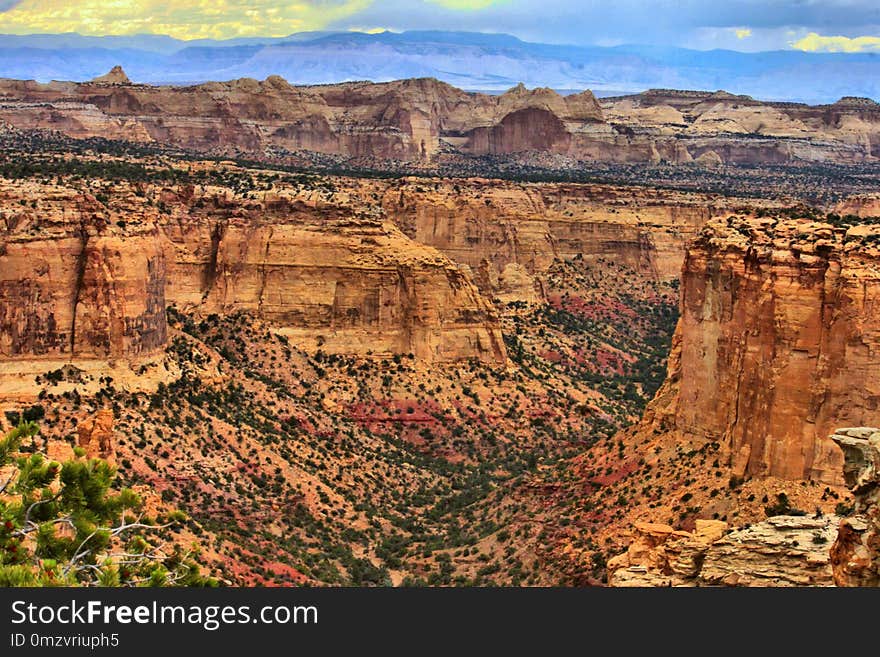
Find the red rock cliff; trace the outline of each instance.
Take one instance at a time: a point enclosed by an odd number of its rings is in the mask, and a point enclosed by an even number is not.
[[[155,225],[125,229],[108,222],[109,213],[91,197],[60,197],[69,204],[61,214],[50,214],[43,210],[24,210],[5,217],[5,229],[0,234],[0,358],[24,357],[53,358],[59,357],[114,358],[151,353],[164,348],[166,340],[165,307],[166,270],[164,254]]]
[[[735,474],[840,483],[841,455],[826,437],[837,426],[880,423],[880,371],[876,366],[876,353],[880,340],[880,258],[875,230],[861,225],[847,230],[804,220],[749,219],[733,218],[710,222],[690,245],[682,272],[681,317],[671,354],[668,379],[647,411],[643,427],[693,445],[718,440],[725,448]]]
[[[201,314],[245,311],[267,320],[302,346],[349,354],[411,353],[430,362],[473,358],[504,363],[505,352],[497,314],[466,273],[440,252],[412,241],[392,224],[357,212],[353,207],[267,194],[261,202],[234,199],[219,187],[196,194],[192,188],[164,189],[118,185],[106,204],[56,185],[9,185],[0,194],[0,361],[139,358],[165,349],[167,341],[166,306],[171,305]],[[34,207],[19,202],[24,198],[40,198]]]
[[[598,102],[590,91],[563,97],[551,89],[527,89],[521,85],[499,96],[466,92],[431,78],[401,80],[379,84],[356,82],[308,87],[291,85],[276,75],[260,81],[249,78],[182,87],[135,84],[118,68],[88,83],[0,80],[0,122],[19,128],[58,131],[75,138],[95,137],[146,143],[222,155],[275,158],[298,150],[384,160],[431,161],[455,151],[477,155],[529,152],[553,153],[577,159],[621,163],[651,162],[763,164],[799,161],[866,162],[880,158],[880,107],[870,101],[812,107],[789,104],[762,103],[745,97],[697,92],[655,92]]]

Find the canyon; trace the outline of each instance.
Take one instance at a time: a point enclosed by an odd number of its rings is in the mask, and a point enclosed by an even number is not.
[[[24,153],[14,145],[41,134],[10,129],[0,186],[0,400],[7,415],[36,405],[47,410],[44,433],[118,462],[124,481],[148,489],[191,513],[187,536],[206,536],[206,558],[214,575],[231,584],[403,584],[823,585],[868,581],[872,535],[848,505],[843,455],[828,436],[841,426],[877,426],[876,303],[880,236],[869,177],[858,194],[819,208],[790,195],[755,197],[636,185],[410,176],[333,176],[164,152],[120,153],[117,145],[90,141],[82,150],[45,136],[45,147]],[[570,122],[592,112],[586,98],[548,100]],[[119,71],[92,86],[107,93],[130,86]],[[761,569],[769,550],[779,568]]]
[[[626,267],[649,280],[667,283],[676,279],[685,244],[706,221],[744,204],[745,200],[671,191],[644,192],[606,185],[500,183],[496,181],[405,178],[384,182],[350,178],[287,185],[274,183],[276,177],[227,164],[227,172],[246,181],[248,192],[214,184],[205,177],[213,165],[196,162],[192,183],[164,187],[121,181],[76,189],[64,184],[6,181],[1,188],[4,241],[1,256],[3,312],[0,348],[7,376],[31,373],[51,362],[60,367],[65,361],[137,363],[136,370],[168,346],[165,307],[202,315],[247,312],[266,321],[301,347],[349,355],[413,354],[425,362],[474,359],[503,364],[506,359],[497,304],[545,302],[549,296],[544,277],[555,262],[576,258],[591,268],[607,262]]]
[[[722,92],[681,92],[655,89],[641,94],[598,100],[589,90],[565,96],[546,88],[527,89],[522,83],[499,95],[466,92],[430,77],[382,83],[357,82],[312,86],[295,86],[276,75],[261,81],[249,78],[187,86],[156,86],[132,83],[120,67],[88,83],[0,80],[0,123],[24,130],[52,130],[77,139],[95,138],[126,141],[205,154],[275,161],[299,161],[307,151],[358,162],[404,161],[426,166],[462,158],[499,157],[527,161],[526,153],[538,153],[578,162],[693,164],[709,168],[724,164],[768,165],[829,163],[854,164],[877,162],[880,157],[880,106],[868,99],[846,98],[827,106],[763,102]]]

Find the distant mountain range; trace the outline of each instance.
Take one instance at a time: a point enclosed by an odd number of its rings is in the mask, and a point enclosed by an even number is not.
[[[278,74],[294,84],[318,84],[358,80],[384,81],[418,77],[433,77],[468,90],[501,91],[523,82],[528,86],[570,90],[591,89],[599,95],[633,93],[652,88],[724,90],[761,99],[829,103],[847,95],[880,99],[880,54],[823,54],[788,51],[749,53],[722,50],[700,51],[666,47],[640,46],[595,47],[528,43],[509,35],[460,32],[417,31],[400,33],[302,33],[283,38],[182,41],[165,36],[85,37],[74,34],[18,36],[0,35],[0,78],[85,81],[121,64],[134,82],[183,84],[248,77],[261,79]]]

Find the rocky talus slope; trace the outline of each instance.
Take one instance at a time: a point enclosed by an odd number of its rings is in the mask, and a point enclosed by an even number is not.
[[[844,455],[843,475],[854,497],[854,506],[847,517],[839,518],[833,515],[778,515],[756,524],[731,530],[726,523],[712,520],[696,520],[694,531],[676,530],[668,525],[639,522],[634,525],[634,539],[626,551],[608,562],[609,585],[619,587],[705,586],[811,586],[880,587],[880,430],[868,427],[838,428],[828,440],[838,445]]]
[[[218,154],[264,158],[304,151],[355,158],[432,163],[450,154],[508,156],[529,152],[610,163],[730,164],[835,163],[874,162],[880,157],[880,108],[867,99],[844,99],[832,105],[813,107],[799,104],[767,103],[723,93],[657,91],[598,102],[590,91],[564,96],[546,88],[526,89],[522,84],[500,95],[468,93],[431,78],[412,79],[383,83],[354,82],[309,87],[292,85],[276,75],[261,81],[247,78],[189,86],[154,86],[132,83],[119,67],[89,83],[0,80],[0,122],[19,128],[55,131],[77,138],[99,137]]]

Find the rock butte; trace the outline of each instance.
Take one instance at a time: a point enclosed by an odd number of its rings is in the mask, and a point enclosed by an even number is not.
[[[643,94],[598,101],[589,90],[564,97],[549,89],[526,89],[522,84],[498,96],[465,92],[430,77],[382,83],[356,82],[315,86],[293,86],[276,75],[260,81],[249,78],[189,86],[152,86],[132,83],[119,66],[88,83],[0,80],[0,120],[18,128],[54,130],[76,138],[96,137],[150,143],[208,153],[258,157],[301,151],[390,160],[430,161],[448,152],[475,155],[508,155],[526,152],[541,152],[612,163],[665,162],[673,164],[771,164],[822,161],[844,163],[875,161],[880,157],[880,106],[866,99],[843,99],[836,104],[816,107],[790,103],[765,103],[727,93],[650,91]]]

